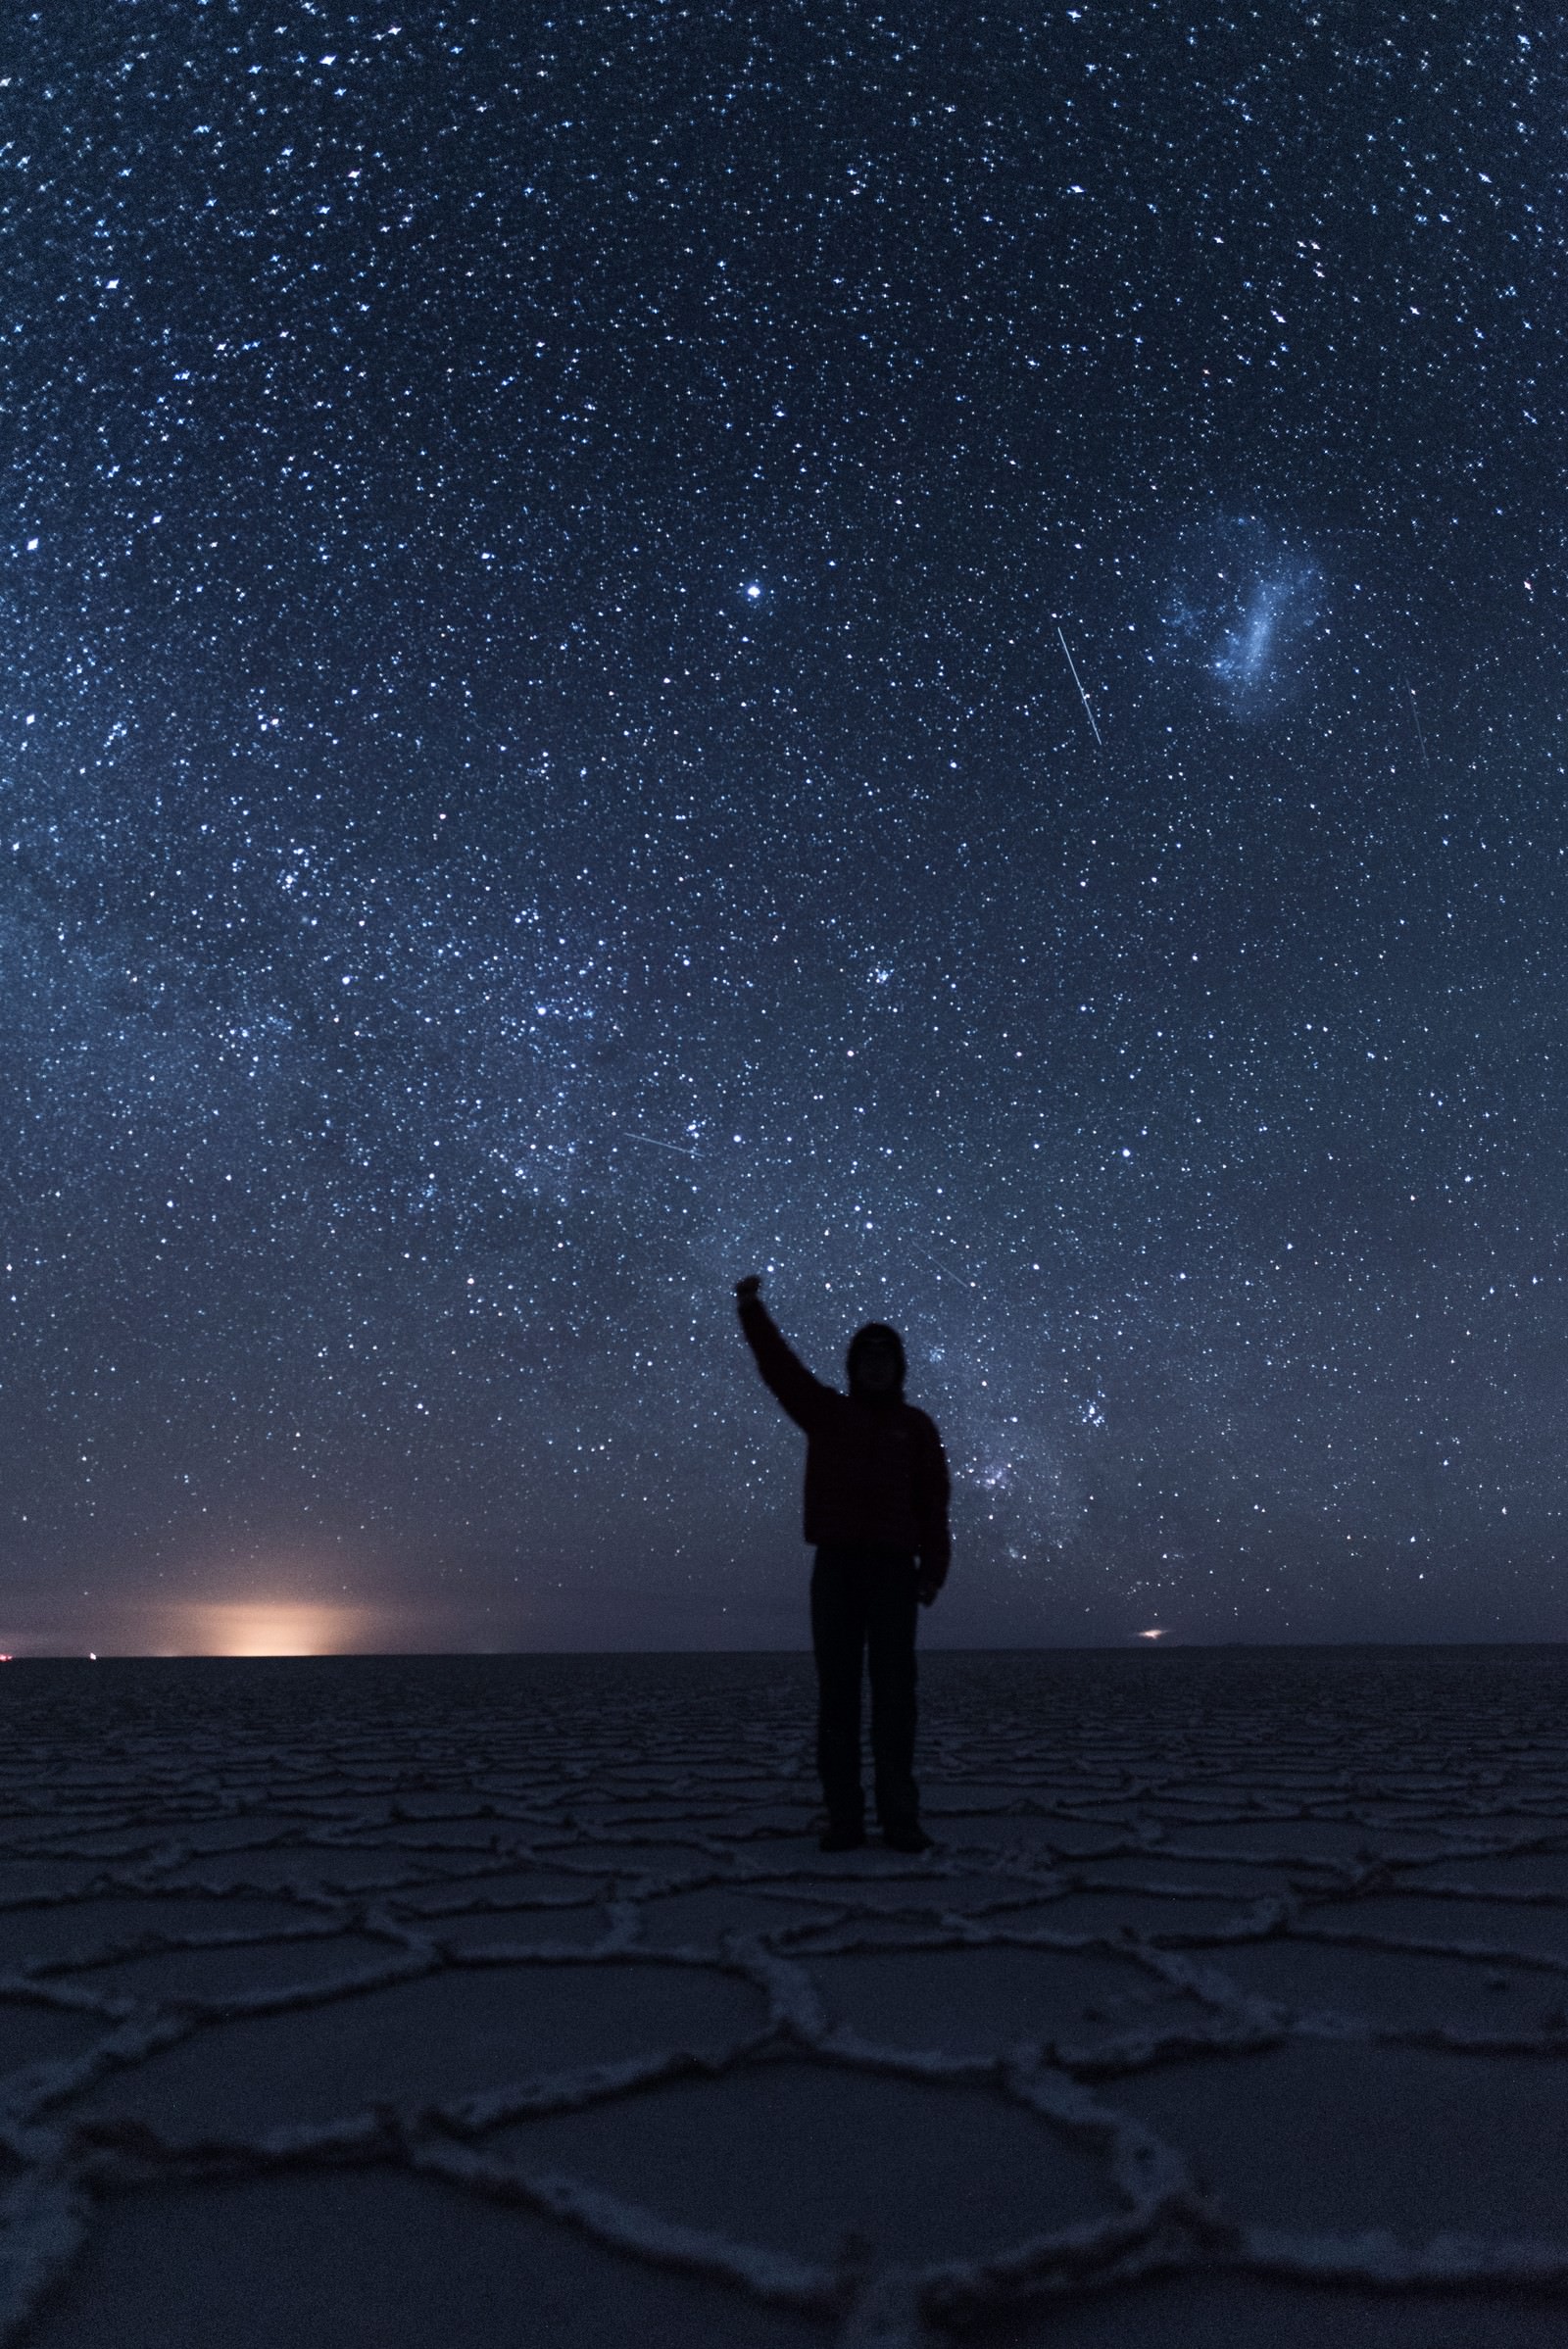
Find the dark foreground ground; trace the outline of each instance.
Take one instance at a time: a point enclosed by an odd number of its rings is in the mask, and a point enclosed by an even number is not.
[[[935,1853],[818,1855],[809,1758],[810,1664],[794,1656],[18,1663],[0,1672],[0,2337],[61,2349],[433,2349],[442,2344],[722,2349],[921,2343],[1296,2349],[1557,2349],[1568,2316],[1568,1649],[932,1654],[923,1660],[922,1772]]]

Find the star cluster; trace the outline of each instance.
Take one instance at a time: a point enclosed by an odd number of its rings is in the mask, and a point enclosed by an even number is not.
[[[894,1319],[954,1461],[956,1565],[928,1636],[965,1640],[1562,1637],[1564,812],[1561,74],[1509,10],[906,9],[338,5],[334,0],[103,0],[16,19],[0,62],[0,853],[5,1072],[2,1643],[177,1644],[179,1609],[276,1597],[384,1610],[404,1645],[771,1645],[805,1637],[795,1449],[733,1329],[732,1281],[759,1269],[780,1323],[827,1377],[860,1318]]]

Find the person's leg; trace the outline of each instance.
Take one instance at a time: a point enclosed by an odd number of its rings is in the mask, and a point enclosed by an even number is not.
[[[863,1824],[864,1804],[860,1772],[860,1690],[865,1634],[864,1575],[858,1560],[825,1544],[817,1550],[811,1585],[811,1623],[818,1686],[817,1765],[827,1811],[833,1826],[856,1827]]]
[[[915,1824],[918,1819],[918,1793],[912,1771],[916,1721],[915,1640],[918,1609],[915,1559],[899,1557],[877,1561],[867,1614],[867,1636],[871,1703],[871,1738],[874,1762],[876,1813],[882,1829]]]

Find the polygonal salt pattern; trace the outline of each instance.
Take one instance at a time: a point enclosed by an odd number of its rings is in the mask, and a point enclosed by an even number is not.
[[[280,1665],[22,1664],[0,1679],[0,2336],[57,2348],[283,2340],[381,2349],[442,2337],[562,2343],[858,2344],[1343,2341],[1354,2349],[1532,2349],[1561,2328],[1568,2284],[1568,1670],[1555,1650],[925,1655],[920,1768],[937,1847],[924,1857],[816,1851],[809,1659],[794,1656],[361,1659]]]

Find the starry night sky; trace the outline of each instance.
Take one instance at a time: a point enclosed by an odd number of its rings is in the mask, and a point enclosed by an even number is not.
[[[790,1645],[807,1639],[797,1436],[762,1390],[734,1323],[732,1283],[755,1268],[783,1329],[829,1379],[858,1321],[893,1319],[954,1463],[956,1558],[928,1641],[1564,1638],[1566,1243],[1563,73],[1528,11],[1468,7],[657,5],[342,7],[323,0],[99,0],[10,17],[0,46],[0,855],[4,855],[0,1640],[11,1647],[188,1647],[244,1607],[303,1609],[339,1643],[466,1647]]]

